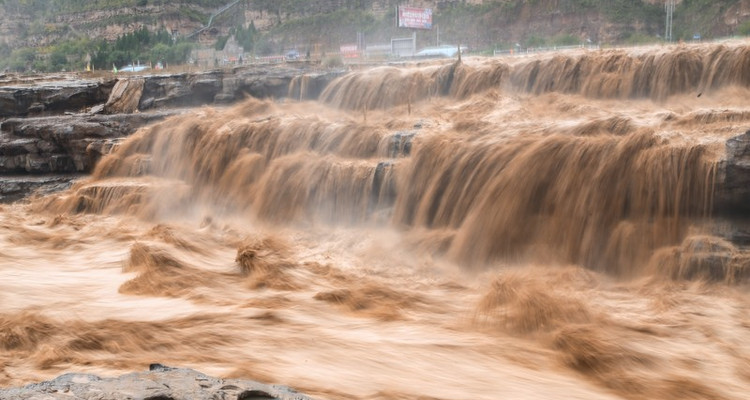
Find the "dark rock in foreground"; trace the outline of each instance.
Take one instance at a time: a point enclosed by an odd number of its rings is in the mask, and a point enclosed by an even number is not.
[[[0,180],[0,203],[9,203],[23,199],[32,193],[43,195],[68,189],[72,185],[73,181],[82,177],[83,175],[72,174],[58,175],[12,176],[3,176]]]
[[[201,399],[230,400],[270,399],[289,400],[313,400],[310,397],[297,393],[292,389],[284,386],[263,384],[255,381],[235,379],[218,379],[190,369],[168,367],[158,364],[152,364],[150,371],[133,373],[114,378],[103,378],[89,374],[69,373],[52,380],[28,385],[22,388],[0,389],[0,400],[63,399],[78,399],[87,400],[92,399],[123,400],[127,399],[160,400],[197,400]]]
[[[94,165],[103,154],[107,154],[113,145],[133,133],[139,128],[146,125],[183,112],[184,110],[167,110],[155,112],[130,114],[100,115],[84,114],[29,118],[12,118],[0,123],[0,174],[37,174],[90,172]]]

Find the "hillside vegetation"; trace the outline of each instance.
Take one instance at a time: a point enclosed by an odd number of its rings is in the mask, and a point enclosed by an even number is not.
[[[246,52],[258,55],[280,54],[291,48],[307,51],[337,52],[340,45],[356,43],[358,35],[367,44],[389,43],[391,38],[409,36],[412,31],[395,27],[395,7],[404,4],[433,8],[433,29],[416,31],[419,47],[444,43],[468,45],[473,51],[587,43],[616,44],[634,44],[659,41],[664,34],[665,11],[661,0],[415,0],[410,2],[393,0],[241,0],[229,11],[211,18],[212,13],[233,1],[227,0],[0,0],[0,69],[50,71],[82,68],[90,61],[95,68],[107,68],[133,61],[178,63],[185,62],[194,47],[219,48],[234,34]],[[691,40],[697,33],[704,39],[750,33],[750,0],[683,0],[678,2],[674,17],[674,37],[679,40]],[[210,22],[212,26],[195,35],[190,35]]]

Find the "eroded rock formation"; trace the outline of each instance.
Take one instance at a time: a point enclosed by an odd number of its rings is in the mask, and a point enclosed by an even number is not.
[[[95,80],[89,75],[79,76],[75,74],[52,76],[45,80],[38,77],[19,77],[7,76],[0,80],[0,118],[51,115],[67,113],[81,113],[106,103],[104,111],[110,113],[132,112],[153,108],[170,108],[220,103],[224,104],[243,99],[248,96],[259,98],[283,98],[289,95],[290,84],[298,77],[305,76],[305,85],[297,86],[296,92],[292,93],[295,99],[316,99],[328,83],[342,73],[335,71],[316,71],[311,65],[300,63],[271,66],[243,66],[230,69],[221,69],[197,72],[169,73],[154,75],[109,75]]]
[[[732,214],[737,213],[750,213],[750,178],[750,130],[742,134],[731,138],[726,141],[726,154],[725,158],[719,165],[717,173],[717,178],[715,200],[715,208],[724,214],[728,213]]]

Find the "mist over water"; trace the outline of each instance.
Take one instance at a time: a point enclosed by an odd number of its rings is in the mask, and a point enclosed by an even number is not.
[[[287,102],[250,100],[226,109],[202,108],[140,130],[102,160],[90,178],[77,183],[69,191],[0,207],[0,386],[20,385],[74,370],[116,375],[145,368],[151,362],[191,367],[210,374],[283,383],[320,398],[343,399],[651,398],[742,399],[750,390],[750,303],[746,283],[750,254],[733,239],[714,197],[726,140],[747,131],[750,51],[745,46],[707,46],[588,53],[508,61],[469,59],[461,63],[377,68],[349,73],[330,84],[318,101],[305,101],[305,79],[294,80]]]

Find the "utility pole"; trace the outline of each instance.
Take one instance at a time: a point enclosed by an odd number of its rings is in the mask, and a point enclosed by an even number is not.
[[[666,0],[665,5],[666,14],[665,35],[665,42],[672,42],[673,38],[672,34],[673,26],[673,15],[675,7],[676,0]]]

